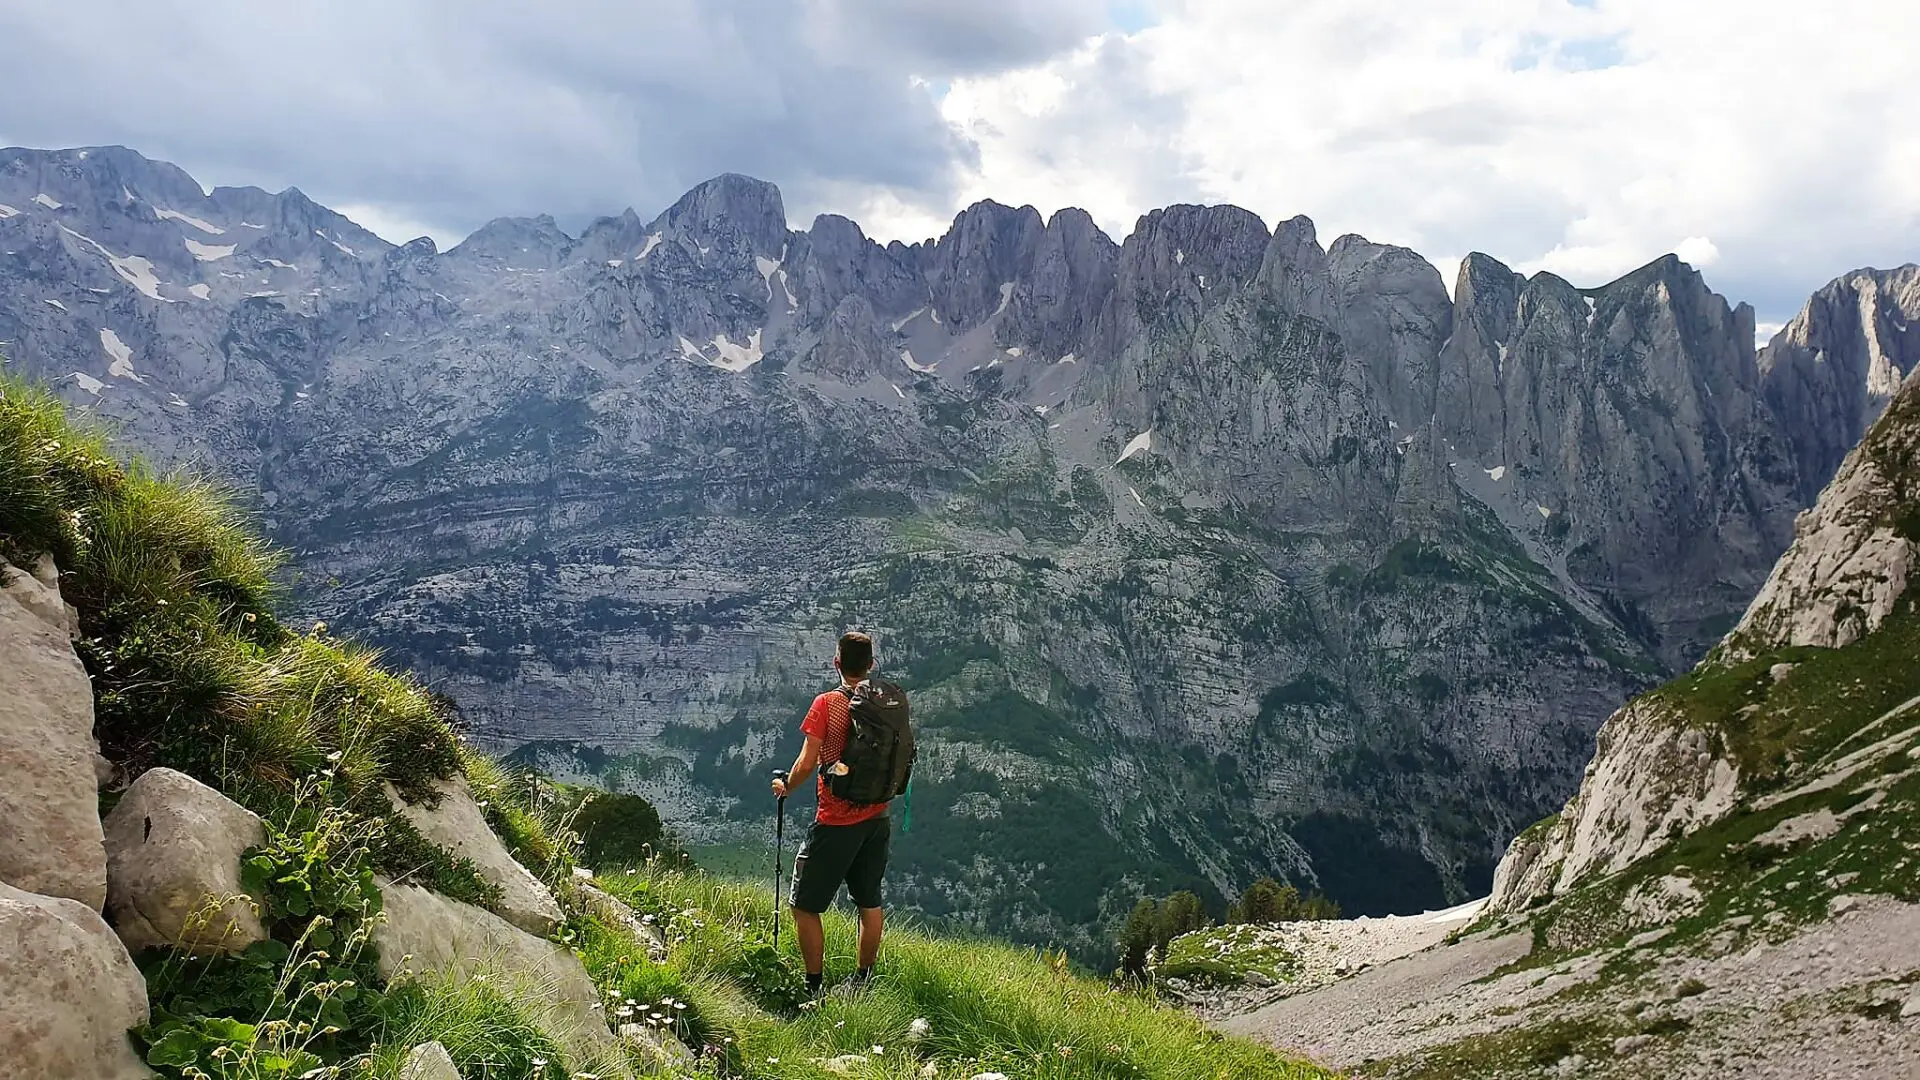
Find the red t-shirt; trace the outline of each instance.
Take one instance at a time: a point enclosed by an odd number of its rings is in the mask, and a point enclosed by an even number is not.
[[[871,819],[885,812],[888,803],[866,805],[853,804],[834,795],[828,789],[826,778],[828,766],[838,761],[844,751],[850,725],[848,697],[837,689],[817,695],[801,725],[803,734],[821,739],[817,786],[818,808],[815,820],[824,825],[851,825]]]

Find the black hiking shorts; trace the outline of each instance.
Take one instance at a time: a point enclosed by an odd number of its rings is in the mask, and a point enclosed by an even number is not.
[[[814,822],[807,840],[796,854],[790,897],[790,906],[817,914],[827,911],[844,882],[855,906],[864,909],[882,907],[882,881],[888,860],[890,835],[889,817],[883,813],[869,820],[849,825],[830,825]]]

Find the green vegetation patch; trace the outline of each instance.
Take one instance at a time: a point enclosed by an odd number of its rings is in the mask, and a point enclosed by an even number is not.
[[[1237,986],[1246,983],[1250,975],[1257,974],[1273,982],[1289,981],[1297,970],[1298,958],[1293,952],[1266,940],[1263,927],[1249,923],[1210,928],[1176,938],[1168,946],[1166,958],[1155,970],[1161,978],[1179,978],[1206,985]]]

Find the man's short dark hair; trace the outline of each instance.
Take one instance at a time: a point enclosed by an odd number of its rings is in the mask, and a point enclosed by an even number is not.
[[[842,673],[850,677],[864,676],[873,667],[874,649],[872,638],[863,632],[849,631],[840,636],[837,646],[837,655]]]

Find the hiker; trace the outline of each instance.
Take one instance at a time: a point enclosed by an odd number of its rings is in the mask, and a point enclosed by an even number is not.
[[[868,678],[874,662],[873,640],[865,633],[847,632],[839,638],[833,663],[840,676],[840,685],[815,697],[800,728],[806,740],[789,774],[777,774],[771,789],[782,800],[819,770],[817,814],[808,837],[796,854],[789,902],[804,963],[809,994],[818,994],[823,984],[824,936],[821,918],[844,883],[859,913],[858,964],[852,985],[864,986],[871,978],[883,931],[882,881],[888,860],[890,836],[888,809],[891,798],[905,790],[914,753],[905,694],[896,686]]]

